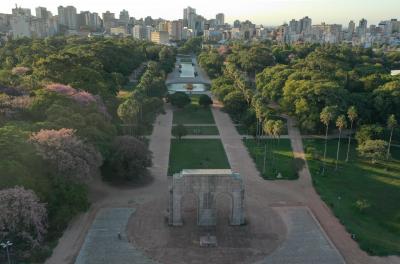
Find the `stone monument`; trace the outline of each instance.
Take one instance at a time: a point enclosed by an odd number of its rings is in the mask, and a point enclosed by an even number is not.
[[[228,194],[232,200],[230,220],[230,225],[240,225],[244,224],[244,187],[240,174],[234,173],[230,170],[210,169],[200,169],[198,170],[184,170],[180,173],[173,175],[172,183],[170,187],[169,210],[169,224],[173,226],[178,226],[183,225],[182,212],[182,200],[186,194],[194,194],[197,201],[197,224],[200,226],[212,226],[216,225],[216,199],[219,194]]]

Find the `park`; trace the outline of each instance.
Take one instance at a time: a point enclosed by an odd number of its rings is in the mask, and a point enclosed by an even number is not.
[[[9,86],[1,99],[10,114],[0,121],[5,126],[0,128],[0,153],[8,153],[12,162],[0,163],[7,175],[0,182],[5,197],[23,197],[37,217],[35,242],[45,245],[28,259],[53,263],[230,263],[356,263],[391,264],[400,263],[400,213],[396,202],[400,197],[400,150],[397,117],[398,102],[394,95],[399,83],[396,77],[390,77],[382,65],[392,63],[389,57],[381,61],[380,54],[346,47],[304,46],[283,47],[265,43],[229,45],[223,49],[196,47],[188,52],[168,47],[115,40],[93,40],[85,44],[80,40],[70,39],[77,47],[68,51],[82,53],[89,50],[98,41],[95,52],[109,51],[108,57],[119,56],[114,62],[96,55],[86,60],[96,60],[98,75],[104,78],[86,79],[75,72],[90,72],[77,60],[74,70],[64,75],[58,71],[60,56],[43,59],[36,70],[16,66],[8,85],[32,86],[33,92],[19,94]],[[11,251],[11,258],[17,258],[16,249],[23,251],[27,244],[4,245]],[[350,63],[343,54],[352,54],[361,64]],[[47,80],[35,91],[34,80],[41,78]],[[182,46],[191,50],[198,40],[194,39]],[[130,74],[136,78],[125,79]],[[26,176],[28,171],[35,177]]]

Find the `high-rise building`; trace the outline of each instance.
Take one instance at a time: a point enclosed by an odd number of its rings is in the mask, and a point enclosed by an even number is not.
[[[301,19],[300,18],[299,24],[300,28],[299,32],[305,34],[309,34],[311,33],[312,23],[312,19],[307,16]]]
[[[31,10],[28,8],[23,8],[16,6],[16,7],[12,9],[12,15],[16,16],[17,15],[26,16],[30,17],[31,15]]]
[[[182,40],[183,20],[174,20],[176,21],[171,21],[168,25],[168,30],[170,39],[173,40],[177,41]]]
[[[120,22],[127,24],[129,23],[129,19],[130,19],[129,13],[128,11],[124,9],[124,10],[121,11],[119,15],[119,18]]]
[[[241,22],[239,20],[235,20],[233,25],[235,29],[236,28],[240,28]]]
[[[290,34],[298,34],[300,33],[299,29],[300,31],[299,22],[297,20],[293,19],[289,22],[289,30]]]
[[[355,32],[355,25],[354,21],[350,21],[348,27],[348,32],[352,34]]]
[[[103,20],[103,24],[104,28],[107,33],[111,33],[110,32],[111,27],[114,27],[115,23],[115,14],[110,12],[111,11],[106,11],[106,12],[102,14]]]
[[[82,11],[78,16],[78,22],[80,29],[81,27],[86,28],[92,31],[96,31],[100,30],[101,26],[101,20],[98,14],[99,13],[92,13],[88,11]]]
[[[355,25],[354,21],[350,21],[348,27],[346,38],[347,40],[351,41],[355,32]]]
[[[135,25],[133,28],[133,34],[132,34],[135,39],[144,40],[146,38],[145,33],[146,35],[145,28],[143,25]]]
[[[216,24],[217,26],[221,26],[225,24],[225,15],[222,13],[220,13],[216,15]]]
[[[59,6],[58,9],[58,14],[59,24],[65,26],[69,29],[71,30],[75,30],[78,29],[78,22],[77,11],[75,7],[71,6],[63,7],[64,6]]]
[[[167,21],[161,21],[158,23],[157,30],[160,31],[168,31],[168,26],[169,22]]]
[[[166,31],[155,31],[151,32],[151,41],[157,44],[165,44],[169,43],[169,33]]]
[[[196,9],[190,7],[186,7],[183,12],[183,16],[184,26],[186,26],[190,29],[195,29],[196,20],[197,16],[196,13]]]
[[[365,37],[365,36],[367,32],[367,28],[368,24],[366,18],[365,20],[364,18],[359,21],[359,25],[357,29],[357,34],[361,37]]]
[[[48,9],[44,7],[38,7],[35,9],[36,13],[36,17],[39,18],[47,20],[49,18],[50,12],[46,10]]]

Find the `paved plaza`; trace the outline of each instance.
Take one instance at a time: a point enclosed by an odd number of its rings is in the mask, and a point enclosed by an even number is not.
[[[129,218],[136,210],[132,208],[106,208],[99,211],[86,237],[85,241],[77,258],[74,264],[105,264],[109,263],[128,264],[134,263],[147,264],[155,264],[155,263],[143,255],[140,251],[136,250],[128,240],[125,232],[127,223]]]

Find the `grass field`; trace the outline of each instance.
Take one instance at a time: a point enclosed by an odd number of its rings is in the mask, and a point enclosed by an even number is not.
[[[310,169],[313,176],[313,183],[320,196],[331,208],[350,233],[354,234],[361,248],[374,255],[400,255],[400,148],[392,148],[393,160],[372,164],[368,161],[358,157],[354,146],[351,151],[351,159],[348,163],[340,162],[338,171],[334,171],[334,161],[336,156],[337,140],[330,140],[328,146],[328,162],[326,174],[322,175],[321,171],[322,163],[308,156]],[[323,153],[324,140],[304,140],[305,149],[310,145]],[[346,141],[341,146],[340,160],[344,161],[346,153]]]
[[[171,146],[169,164],[168,175],[172,175],[175,173],[179,172],[183,169],[229,169],[230,166],[223,147],[222,142],[218,139],[203,140],[195,139],[171,139]]]
[[[219,132],[217,127],[215,126],[186,126],[186,128],[189,136],[190,135],[219,135]]]
[[[215,124],[215,122],[210,108],[209,107],[205,108],[201,106],[199,106],[198,101],[198,96],[193,95],[191,98],[192,101],[189,105],[182,109],[178,109],[174,110],[173,121],[174,124]]]
[[[281,139],[279,145],[277,140],[265,139],[261,140],[259,144],[253,139],[245,139],[243,141],[249,152],[251,156],[255,162],[259,171],[265,179],[272,180],[280,180],[278,179],[293,180],[298,178],[296,166],[297,166],[296,161],[293,156],[290,140],[286,139]],[[263,174],[264,165],[264,161],[265,145],[267,146],[266,159],[266,168]],[[281,177],[277,177],[279,173],[281,173]]]

